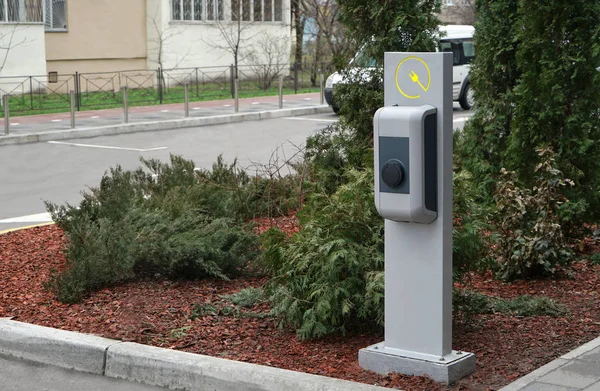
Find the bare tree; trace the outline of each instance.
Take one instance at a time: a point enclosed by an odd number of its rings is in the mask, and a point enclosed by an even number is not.
[[[156,61],[160,69],[164,69],[164,64],[163,64],[165,53],[167,55],[166,48],[173,38],[181,35],[181,32],[175,30],[169,27],[165,28],[158,22],[157,12],[155,12],[154,16],[148,17],[148,21],[151,27],[152,32],[156,35],[152,38],[148,40],[156,46],[148,51],[156,53]],[[190,48],[182,57],[177,59],[173,67],[176,68],[186,59],[190,52]]]
[[[313,21],[314,25],[310,32],[313,43],[312,50],[314,54],[311,66],[311,82],[316,86],[317,73],[325,62],[330,62],[333,58],[342,57],[346,57],[353,51],[354,47],[348,38],[345,33],[344,27],[339,20],[339,8],[334,0],[303,0],[303,7],[308,18]]]
[[[222,42],[202,40],[208,45],[214,48],[228,52],[232,55],[234,63],[234,78],[238,79],[239,75],[238,69],[240,64],[250,53],[248,49],[251,40],[260,33],[250,34],[247,32],[253,25],[249,9],[245,9],[240,13],[240,7],[234,7],[235,1],[232,1],[231,17],[232,21],[215,20],[215,24],[223,40]]]
[[[454,3],[451,5],[444,5],[442,9],[441,16],[442,21],[449,23],[473,25],[476,21],[476,13],[475,0],[454,0]]]
[[[301,64],[303,55],[303,47],[304,31],[306,23],[306,15],[304,9],[303,0],[291,0],[291,11],[294,31],[295,33],[295,45],[294,64]]]
[[[30,27],[26,25],[24,26],[16,22],[13,26],[11,26],[9,31],[4,32],[0,33],[0,75],[5,67],[9,57],[11,50],[15,49],[16,47],[28,44],[30,41],[26,37],[20,38],[16,38],[17,33]]]
[[[285,36],[276,36],[264,34],[256,40],[255,44],[248,56],[248,59],[254,72],[259,76],[259,87],[265,90],[269,89],[276,78],[280,76],[282,72],[288,68],[289,64],[288,50],[289,48],[289,39]]]
[[[155,46],[147,51],[156,53],[156,62],[159,68],[158,73],[159,94],[166,89],[166,81],[164,75],[164,58],[167,53],[168,55],[167,48],[171,40],[175,37],[181,35],[181,32],[168,27],[161,26],[161,25],[158,19],[158,8],[153,16],[147,18],[150,26],[150,31],[155,35],[148,40]],[[190,48],[181,58],[176,57],[176,61],[172,68],[178,68],[181,63],[186,59],[190,52]]]

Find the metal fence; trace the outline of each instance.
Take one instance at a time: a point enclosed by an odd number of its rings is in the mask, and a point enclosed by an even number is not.
[[[240,97],[256,95],[278,95],[279,79],[283,77],[283,93],[287,94],[319,90],[322,73],[325,77],[333,70],[329,64],[321,64],[307,69],[300,64],[292,66],[288,64],[257,64],[238,66],[224,66],[145,70],[133,70],[97,73],[53,74],[40,76],[0,77],[0,98],[8,95],[11,115],[62,112],[69,112],[71,105],[71,90],[75,96],[75,111],[120,107],[123,105],[123,87],[128,89],[128,105],[133,106],[151,105],[184,102],[184,84],[188,84],[189,101],[229,99],[234,98],[235,82],[237,77]]]

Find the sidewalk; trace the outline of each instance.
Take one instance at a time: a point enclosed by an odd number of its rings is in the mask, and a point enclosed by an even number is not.
[[[233,99],[213,101],[190,102],[189,118],[185,118],[183,103],[133,107],[129,107],[129,124],[124,124],[124,112],[122,108],[76,112],[76,128],[72,130],[70,113],[46,114],[16,117],[10,117],[9,135],[4,135],[3,123],[0,123],[0,145],[54,140],[79,137],[93,137],[101,135],[141,131],[161,130],[251,120],[310,114],[331,111],[327,106],[321,105],[319,92],[309,94],[283,95],[283,109],[279,109],[279,96],[271,96],[239,99],[239,113],[235,113]]]
[[[600,391],[600,338],[595,339],[551,362],[512,383],[504,387],[499,391]]]

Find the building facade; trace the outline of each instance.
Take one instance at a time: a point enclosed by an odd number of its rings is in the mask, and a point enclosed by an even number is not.
[[[94,73],[130,70],[154,70],[158,68],[228,66],[233,63],[236,51],[240,66],[246,62],[267,61],[272,54],[274,42],[281,43],[279,57],[288,62],[291,38],[290,19],[290,0],[34,0],[0,0],[0,77],[32,75],[41,76],[50,74],[71,75],[75,73]]]

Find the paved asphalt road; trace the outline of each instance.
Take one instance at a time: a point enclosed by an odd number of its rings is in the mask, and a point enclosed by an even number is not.
[[[5,391],[120,391],[160,391],[168,389],[144,385],[137,383],[69,370],[14,359],[10,359],[0,356],[0,390]]]
[[[338,117],[332,113],[319,115],[248,122],[223,125],[164,131],[139,133],[55,142],[0,146],[0,231],[45,221],[46,217],[34,216],[45,212],[44,200],[60,204],[65,202],[76,203],[81,199],[80,192],[90,186],[96,186],[104,172],[109,168],[119,164],[125,169],[133,169],[140,166],[139,157],[167,160],[172,153],[194,161],[197,167],[209,168],[219,154],[223,154],[226,161],[230,162],[237,157],[242,167],[252,168],[253,163],[265,164],[275,157],[281,161],[292,157],[304,143],[307,136],[337,121]],[[454,127],[461,128],[471,113],[454,108]]]

